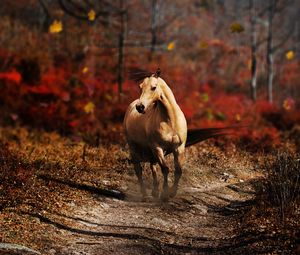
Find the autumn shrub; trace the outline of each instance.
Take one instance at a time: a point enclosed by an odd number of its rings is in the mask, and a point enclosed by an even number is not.
[[[28,59],[24,58],[19,61],[19,62],[16,66],[16,67],[22,78],[22,82],[29,84],[35,84],[40,81],[41,75],[41,71],[38,59],[30,58]]]
[[[295,156],[290,154],[286,152],[281,152],[276,155],[274,162],[270,163],[271,162],[265,164],[266,172],[266,177],[262,184],[263,186],[261,197],[266,205],[268,207],[274,209],[280,221],[283,222],[289,217],[293,217],[295,214],[299,214],[300,204],[300,155]]]
[[[278,96],[280,101],[284,104],[286,99],[289,98],[294,100],[294,106],[299,107],[300,105],[300,94],[299,90],[300,82],[300,71],[299,73],[300,66],[300,62],[295,58],[283,63],[282,68],[281,74],[278,81],[279,85],[280,92]]]
[[[268,152],[271,152],[275,148],[279,147],[281,143],[295,128],[300,122],[300,113],[298,108],[293,108],[288,104],[281,107],[275,104],[271,104],[265,100],[258,100],[255,104],[251,103],[246,106],[244,118],[247,128],[243,130],[240,137],[239,144],[244,145],[249,149],[254,151],[261,150]],[[296,137],[292,135],[290,137],[292,142],[297,143],[297,140],[292,137]]]
[[[295,125],[290,132],[288,132],[287,138],[292,141],[294,141],[296,148],[297,152],[300,153],[300,125]]]
[[[207,84],[204,91],[197,92],[193,92],[187,101],[187,103],[183,102],[183,106],[182,108],[187,117],[190,127],[206,128],[207,127],[221,127],[232,126],[236,127],[229,139],[243,148],[252,151],[272,151],[272,149],[280,145],[281,139],[280,131],[274,125],[267,117],[279,112],[281,114],[277,108],[264,101],[260,101],[255,104],[243,94],[235,93],[230,93],[228,94],[220,92],[215,96]]]
[[[281,150],[268,155],[262,153],[263,157],[258,162],[262,159],[260,166],[264,174],[262,178],[253,179],[251,182],[255,192],[253,203],[248,209],[243,217],[242,226],[241,230],[245,235],[245,230],[252,236],[261,236],[262,246],[274,247],[277,251],[273,254],[299,254],[299,243],[300,203],[300,155],[293,152],[294,151],[287,148],[285,151]]]
[[[48,130],[57,130],[64,134],[97,135],[105,136],[107,133],[106,129],[112,129],[108,123],[121,123],[123,116],[130,99],[131,92],[126,82],[123,89],[127,93],[127,97],[122,99],[120,104],[118,100],[116,88],[117,87],[113,80],[105,75],[93,77],[89,74],[89,70],[86,66],[83,73],[82,69],[76,73],[72,73],[68,68],[62,67],[52,67],[43,73],[39,81],[29,82],[30,78],[24,79],[23,75],[14,69],[0,73],[0,98],[2,110],[4,114],[0,118],[8,123],[12,123],[20,121],[25,124]],[[103,81],[107,78],[107,82]]]
[[[0,48],[0,72],[8,70],[14,66],[16,62],[15,56],[11,54],[5,50]]]
[[[40,80],[34,84],[25,83],[20,73],[13,69],[0,73],[0,97],[5,119],[11,123],[18,121],[32,126],[39,127],[49,130],[58,130],[64,134],[78,134],[82,136],[99,136],[103,137],[108,135],[118,141],[120,135],[111,135],[113,131],[107,132],[107,130],[116,130],[115,134],[122,131],[118,128],[111,128],[121,123],[127,107],[130,102],[139,95],[136,84],[126,81],[123,88],[124,92],[119,102],[116,83],[110,76],[105,83],[105,75],[89,76],[88,69],[80,70],[76,73],[62,67],[52,67],[42,74]],[[196,127],[200,128],[229,126],[236,125],[249,127],[241,132],[240,143],[252,144],[252,148],[271,148],[280,143],[280,135],[278,131],[283,126],[291,127],[299,114],[293,114],[285,109],[281,110],[263,101],[253,104],[244,94],[219,92],[216,95],[211,84],[206,83],[194,88],[192,92],[186,89],[174,88],[180,106],[185,114],[190,127]]]
[[[125,79],[123,86],[123,93],[118,97],[118,87],[116,81],[116,66],[111,62],[111,52],[102,53],[101,58],[107,65],[99,63],[89,62],[94,52],[86,51],[82,58],[83,63],[75,62],[66,54],[57,49],[53,53],[51,65],[43,64],[40,52],[31,57],[25,54],[22,58],[16,56],[10,60],[9,54],[0,49],[0,66],[2,62],[4,67],[0,71],[0,105],[2,113],[1,120],[9,124],[20,123],[48,130],[57,130],[64,134],[73,134],[86,137],[107,136],[117,141],[121,136],[117,134],[121,132],[120,126],[127,107],[130,102],[139,96],[138,85]],[[210,39],[200,45],[199,51],[203,53],[203,58],[200,63],[193,68],[181,62],[172,65],[161,53],[159,58],[164,78],[173,90],[177,100],[187,119],[189,127],[201,128],[230,126],[235,125],[248,127],[239,132],[238,144],[247,144],[248,148],[270,150],[280,143],[280,132],[292,129],[295,123],[300,122],[300,116],[297,106],[297,102],[293,103],[293,98],[285,98],[282,107],[271,105],[263,99],[253,103],[246,94],[248,89],[249,71],[247,64],[248,48],[240,48],[239,52],[232,46],[221,40]],[[154,71],[157,67],[157,62],[151,62],[144,68]],[[241,53],[238,63],[232,61]],[[134,62],[129,56],[128,63]],[[7,61],[16,63],[6,65]]]

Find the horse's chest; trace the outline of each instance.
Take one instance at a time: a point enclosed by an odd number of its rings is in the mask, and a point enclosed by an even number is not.
[[[149,139],[150,142],[153,143],[160,145],[164,145],[168,146],[173,143],[175,134],[173,128],[166,122],[162,122],[158,123],[152,123],[152,127],[148,129],[147,127],[147,135]]]

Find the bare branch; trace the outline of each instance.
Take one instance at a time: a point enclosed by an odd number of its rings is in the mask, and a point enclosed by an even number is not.
[[[73,1],[75,0],[68,0],[70,5],[76,9],[80,12],[87,13],[88,10],[87,10],[77,3]]]
[[[114,5],[110,2],[108,1],[100,0],[100,2],[107,6],[114,12],[115,12],[115,13],[120,11],[120,8],[119,7]]]
[[[280,9],[277,5],[278,3],[278,0],[275,1],[274,13],[278,13],[281,12],[288,6],[294,2],[294,0],[287,0],[285,1],[283,6]],[[261,10],[257,15],[258,17],[262,17],[263,16],[267,13],[270,8],[269,4],[268,6]]]
[[[267,6],[267,7],[260,11],[257,15],[259,17],[264,16],[269,9],[269,6]]]
[[[58,0],[58,2],[62,10],[67,14],[77,19],[85,20],[89,20],[88,19],[87,15],[80,15],[76,13],[75,13],[68,9],[63,0]]]
[[[43,0],[38,0],[40,4],[42,7],[42,8],[46,15],[46,16],[48,20],[51,16],[49,11],[46,5]]]
[[[69,4],[70,6],[63,1],[65,0],[58,0],[58,2],[62,10],[67,14],[77,19],[84,20],[88,21],[88,14],[89,10],[84,8],[81,6],[77,4],[72,0],[69,0]],[[114,12],[104,11],[100,11],[96,12],[96,19],[102,16],[106,16],[112,14],[117,14],[119,15],[126,11],[127,10],[123,10],[117,9],[119,10]],[[83,2],[89,3],[89,1],[85,1]],[[73,8],[77,9],[76,11],[71,9],[73,9]]]
[[[257,47],[258,47],[267,42],[268,38],[266,37],[261,40],[257,42]]]
[[[89,1],[91,0],[83,0],[83,1],[87,7],[88,8],[90,9],[93,8],[93,4]]]
[[[176,14],[169,18],[169,19],[159,26],[158,25],[158,29],[162,30],[166,28],[166,27],[170,25],[179,18],[183,17],[182,16],[182,13],[178,12],[179,13],[174,13]]]
[[[281,12],[289,6],[295,1],[293,0],[287,0],[283,1],[283,5],[280,7],[278,7],[278,4],[279,0],[277,0],[275,6],[274,12],[277,13]]]
[[[295,26],[296,22],[295,21],[297,17],[297,15],[294,16],[296,16],[295,18],[291,18],[291,23],[292,23],[289,30],[288,31],[286,35],[282,37],[284,39],[282,40],[278,43],[278,44],[274,46],[272,50],[275,52],[276,51],[283,46],[284,46],[284,45],[293,34],[295,30],[296,24]]]

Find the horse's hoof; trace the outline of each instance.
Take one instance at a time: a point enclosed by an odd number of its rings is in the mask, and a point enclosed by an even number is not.
[[[145,202],[147,197],[147,195],[146,190],[142,190],[141,194],[142,192],[141,201],[144,202]]]
[[[169,198],[169,194],[167,193],[162,193],[160,197],[160,200],[163,202],[168,202]]]
[[[176,196],[177,192],[177,188],[173,187],[172,187],[169,192],[169,196],[172,198]]]
[[[152,195],[154,198],[158,198],[159,194],[159,193],[158,189],[154,189],[153,191],[152,189]]]
[[[160,197],[160,201],[163,202],[168,202],[169,201],[169,197]]]

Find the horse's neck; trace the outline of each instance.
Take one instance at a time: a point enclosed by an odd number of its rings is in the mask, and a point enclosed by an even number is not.
[[[179,107],[176,102],[175,98],[170,88],[165,84],[164,84],[163,88],[164,96],[163,94],[163,99],[161,102],[166,111],[168,119],[169,119],[170,123],[173,128],[175,127],[178,119],[178,113]]]

